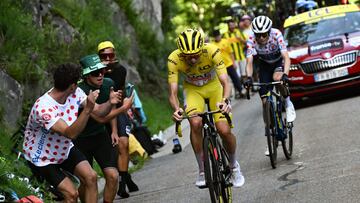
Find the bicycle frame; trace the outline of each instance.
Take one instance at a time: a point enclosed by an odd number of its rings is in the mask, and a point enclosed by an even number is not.
[[[227,203],[232,201],[232,194],[231,183],[227,180],[229,180],[231,175],[231,171],[229,165],[229,158],[219,138],[217,130],[215,125],[213,121],[212,115],[216,113],[221,113],[220,109],[215,111],[212,111],[195,114],[188,116],[183,116],[183,119],[189,119],[195,117],[201,117],[202,119],[203,138],[204,162],[206,182],[206,187],[208,187],[210,192],[211,202],[218,202],[216,201]],[[176,132],[179,136],[181,133],[180,122],[176,122]],[[228,114],[224,114],[230,126],[232,125],[231,120]]]
[[[273,87],[273,89],[266,94],[266,100],[270,102],[273,110],[274,108],[273,114],[273,118],[275,118],[275,119],[272,124],[274,125],[275,129],[275,133],[276,139],[280,141],[284,139],[286,139],[286,133],[284,133],[286,123],[283,122],[282,116],[283,116],[281,112],[284,104],[282,101],[282,97],[279,91],[274,91],[274,88],[276,89],[276,87]],[[257,86],[271,86],[276,85],[282,83],[277,81],[278,82],[264,83],[255,83],[252,85]]]

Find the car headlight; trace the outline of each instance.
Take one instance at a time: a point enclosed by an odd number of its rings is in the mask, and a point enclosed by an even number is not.
[[[291,64],[290,67],[290,71],[293,71],[301,69],[300,68],[299,64]]]

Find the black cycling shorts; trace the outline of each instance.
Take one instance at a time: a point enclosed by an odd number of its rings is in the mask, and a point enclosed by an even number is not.
[[[273,73],[276,72],[283,72],[284,70],[282,64],[282,60],[280,60],[272,64],[267,63],[263,61],[260,59],[257,60],[257,65],[259,68],[259,79],[260,83],[266,83],[273,82]],[[259,91],[260,97],[262,97],[267,94],[267,92],[272,90],[273,87],[271,86],[261,86]]]
[[[119,114],[117,118],[118,134],[119,137],[129,137],[129,135],[131,132],[132,125],[130,120],[127,115],[128,114],[123,113],[121,114]]]
[[[82,161],[86,161],[86,157],[74,146],[70,150],[68,158],[65,161],[60,164],[50,164],[42,167],[36,166],[29,161],[28,162],[30,168],[34,175],[38,177],[43,178],[51,185],[57,188],[60,183],[64,180],[66,176],[62,170],[59,169],[61,169],[65,170],[71,173],[72,174],[74,174],[75,167]]]
[[[110,168],[117,168],[117,163],[118,151],[116,147],[113,147],[110,135],[109,136],[108,132],[103,132],[105,133],[100,133],[93,136],[81,137],[79,137],[75,140],[73,142],[78,149],[83,153],[90,164],[92,167],[93,165],[93,159],[95,158],[96,161],[99,165],[101,169]]]

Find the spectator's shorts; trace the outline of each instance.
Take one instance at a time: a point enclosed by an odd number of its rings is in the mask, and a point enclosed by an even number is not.
[[[79,137],[75,140],[73,142],[78,149],[84,154],[86,158],[89,162],[92,167],[94,157],[96,161],[99,165],[101,169],[110,168],[117,168],[117,161],[118,151],[116,147],[113,147],[110,135],[106,132],[104,133],[100,133],[96,135],[92,136],[84,137]]]
[[[71,173],[72,174],[74,174],[75,167],[82,161],[86,161],[86,157],[74,146],[70,150],[68,158],[63,162],[60,164],[51,164],[44,166],[40,167],[36,166],[29,161],[28,162],[30,168],[34,174],[35,176],[44,178],[49,184],[56,188],[65,178],[66,176],[62,170],[61,169],[65,170]]]
[[[117,118],[118,134],[119,137],[129,137],[129,135],[131,132],[132,125],[130,120],[126,114],[122,113],[123,114],[119,114]]]

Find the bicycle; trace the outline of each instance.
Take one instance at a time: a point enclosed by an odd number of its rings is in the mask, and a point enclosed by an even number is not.
[[[265,83],[253,83],[252,86],[276,86],[271,89],[266,95],[266,101],[264,107],[266,132],[267,142],[269,153],[270,160],[272,168],[276,169],[277,155],[277,148],[279,144],[279,140],[281,142],[284,154],[287,160],[291,159],[292,154],[293,150],[293,135],[292,130],[293,126],[293,122],[286,122],[285,99],[281,95],[276,85],[283,84],[280,80],[275,82]],[[247,99],[250,99],[249,88],[247,88]],[[286,140],[288,137],[288,143]]]
[[[183,119],[189,119],[197,116],[202,118],[203,134],[203,146],[204,156],[205,178],[206,186],[201,188],[208,188],[209,190],[211,201],[213,203],[217,202],[226,203],[232,203],[232,185],[230,181],[231,175],[231,169],[229,165],[229,156],[224,148],[219,136],[216,130],[213,119],[212,115],[217,113],[221,113],[220,109],[215,111],[209,111],[201,113],[191,115],[187,116],[183,116]],[[180,137],[182,137],[181,126],[181,122],[176,122],[176,134]],[[229,125],[232,126],[231,120],[228,114],[224,114],[226,118]],[[209,109],[209,104],[206,99],[206,103]]]

